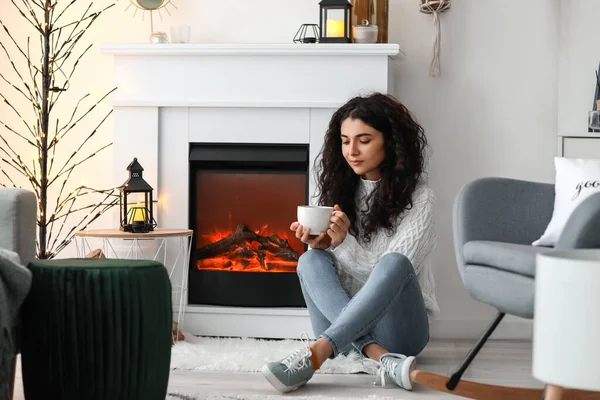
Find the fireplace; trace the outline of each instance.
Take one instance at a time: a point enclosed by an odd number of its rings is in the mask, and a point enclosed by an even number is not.
[[[189,204],[195,194],[189,186],[195,182],[190,164],[190,145],[197,143],[231,143],[303,144],[309,147],[309,167],[315,166],[332,114],[355,94],[375,91],[387,92],[393,83],[388,79],[395,74],[389,63],[389,56],[401,56],[398,44],[330,44],[303,46],[292,44],[187,44],[183,46],[123,43],[99,45],[101,52],[114,58],[114,86],[120,88],[112,95],[113,121],[113,186],[123,183],[122,166],[143,154],[144,178],[154,188],[157,200],[157,219],[159,227],[170,228],[194,227],[196,221],[190,218],[190,212],[196,213],[196,207]],[[199,304],[186,296],[187,304],[183,329],[195,335],[279,338],[296,338],[299,332],[312,332],[309,316],[305,307],[239,307]],[[186,286],[194,297],[198,290],[196,270],[192,270]],[[317,187],[313,174],[310,170],[308,198],[314,196]],[[168,246],[168,259],[174,259],[178,256],[175,246]],[[174,285],[181,283],[181,277],[176,270],[171,278]],[[156,70],[167,70],[171,72],[156,80]],[[246,277],[261,276],[266,273],[238,272]],[[278,284],[269,287],[276,291]],[[261,228],[248,227],[254,231]]]
[[[190,172],[190,227],[195,231],[190,263],[188,304],[257,307],[305,307],[296,271],[298,257],[305,251],[305,246],[288,228],[296,218],[296,206],[307,203],[308,193],[309,152],[307,145],[253,144],[225,144],[191,143],[189,160]]]

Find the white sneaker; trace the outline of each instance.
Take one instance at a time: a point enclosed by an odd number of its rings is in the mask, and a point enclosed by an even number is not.
[[[311,358],[312,353],[310,349],[310,342],[307,335],[303,334],[302,338],[305,344],[304,348],[299,349],[280,361],[270,362],[264,365],[261,370],[266,379],[278,390],[283,393],[292,391],[306,384],[311,379],[314,374]]]
[[[381,386],[385,386],[387,379],[392,380],[395,384],[408,391],[412,390],[412,382],[410,376],[411,372],[416,368],[416,358],[412,356],[407,357],[401,354],[393,353],[386,353],[380,357],[379,365],[380,364],[377,374],[377,379],[375,384],[381,384]]]

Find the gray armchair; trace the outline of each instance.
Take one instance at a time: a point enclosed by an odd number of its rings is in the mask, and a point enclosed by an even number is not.
[[[26,265],[34,259],[36,250],[35,243],[36,228],[37,202],[34,192],[25,190],[13,188],[0,188],[0,247],[17,253],[20,257],[22,264]]]
[[[36,213],[37,207],[35,193],[20,189],[0,188],[0,332],[1,336],[0,341],[0,399],[11,398],[14,379],[16,355],[18,348],[16,331],[18,324],[18,311],[29,289],[31,278],[30,272],[17,264],[27,265],[35,256]]]
[[[485,178],[473,181],[461,189],[455,201],[453,219],[455,252],[458,266],[465,287],[472,298],[497,308],[498,313],[477,343],[457,370],[446,383],[446,388],[453,391],[464,372],[506,313],[526,318],[534,318],[534,287],[536,254],[553,250],[548,247],[535,247],[530,244],[543,234],[552,216],[554,201],[554,185],[503,178]],[[600,193],[588,197],[571,215],[555,248],[600,248]]]
[[[534,247],[530,244],[542,235],[552,216],[554,201],[554,185],[501,178],[485,178],[471,182],[462,188],[455,200],[453,220],[455,253],[460,273],[466,289],[473,298],[490,305],[504,312],[526,318],[532,318],[536,253],[551,250],[545,247]]]

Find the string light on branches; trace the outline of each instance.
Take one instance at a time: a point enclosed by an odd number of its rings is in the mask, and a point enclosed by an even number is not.
[[[77,19],[70,22],[60,20],[76,4],[81,0],[60,1],[11,0],[12,4],[27,23],[39,37],[40,49],[31,48],[29,36],[24,45],[13,36],[11,29],[0,17],[0,57],[5,57],[9,62],[9,71],[0,72],[0,83],[4,82],[6,87],[0,86],[0,97],[7,110],[0,109],[0,125],[4,128],[0,133],[0,167],[0,187],[18,187],[15,173],[28,181],[38,200],[38,218],[37,257],[41,259],[53,258],[71,242],[75,232],[85,228],[105,211],[119,203],[119,188],[93,189],[85,185],[72,190],[68,186],[69,179],[75,169],[109,147],[110,143],[94,150],[90,149],[93,138],[113,110],[98,119],[92,111],[116,89],[111,90],[84,109],[84,102],[89,95],[82,96],[66,117],[58,115],[54,108],[64,92],[73,90],[70,82],[82,58],[93,45],[83,43],[84,34],[100,15],[112,7],[114,3],[96,11],[92,11],[93,3],[89,2],[83,14],[77,13]],[[67,157],[56,147],[66,136],[70,143],[77,143],[76,150]],[[15,149],[22,149],[21,142],[27,144],[36,155],[31,159],[29,150],[22,157]],[[26,67],[21,71],[16,67],[14,53],[18,56]],[[12,126],[7,119],[11,115],[19,119],[18,126]],[[55,160],[67,160],[57,166],[59,172],[53,172]],[[90,199],[84,206],[77,201],[89,195]],[[58,194],[57,199],[49,199],[49,192]],[[32,160],[32,170],[22,160]],[[29,103],[27,107],[20,106],[24,97]],[[20,96],[19,101],[12,99],[11,95]],[[52,189],[60,184],[58,191]]]

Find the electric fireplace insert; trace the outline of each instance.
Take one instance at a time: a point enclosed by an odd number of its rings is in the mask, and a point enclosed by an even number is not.
[[[298,205],[306,204],[308,200],[308,182],[309,160],[308,145],[238,144],[191,144],[189,161],[190,171],[190,227],[194,230],[188,284],[188,304],[260,307],[301,307],[305,306],[296,270],[298,258],[305,250],[305,246],[289,229],[290,224],[296,220],[296,210]]]

